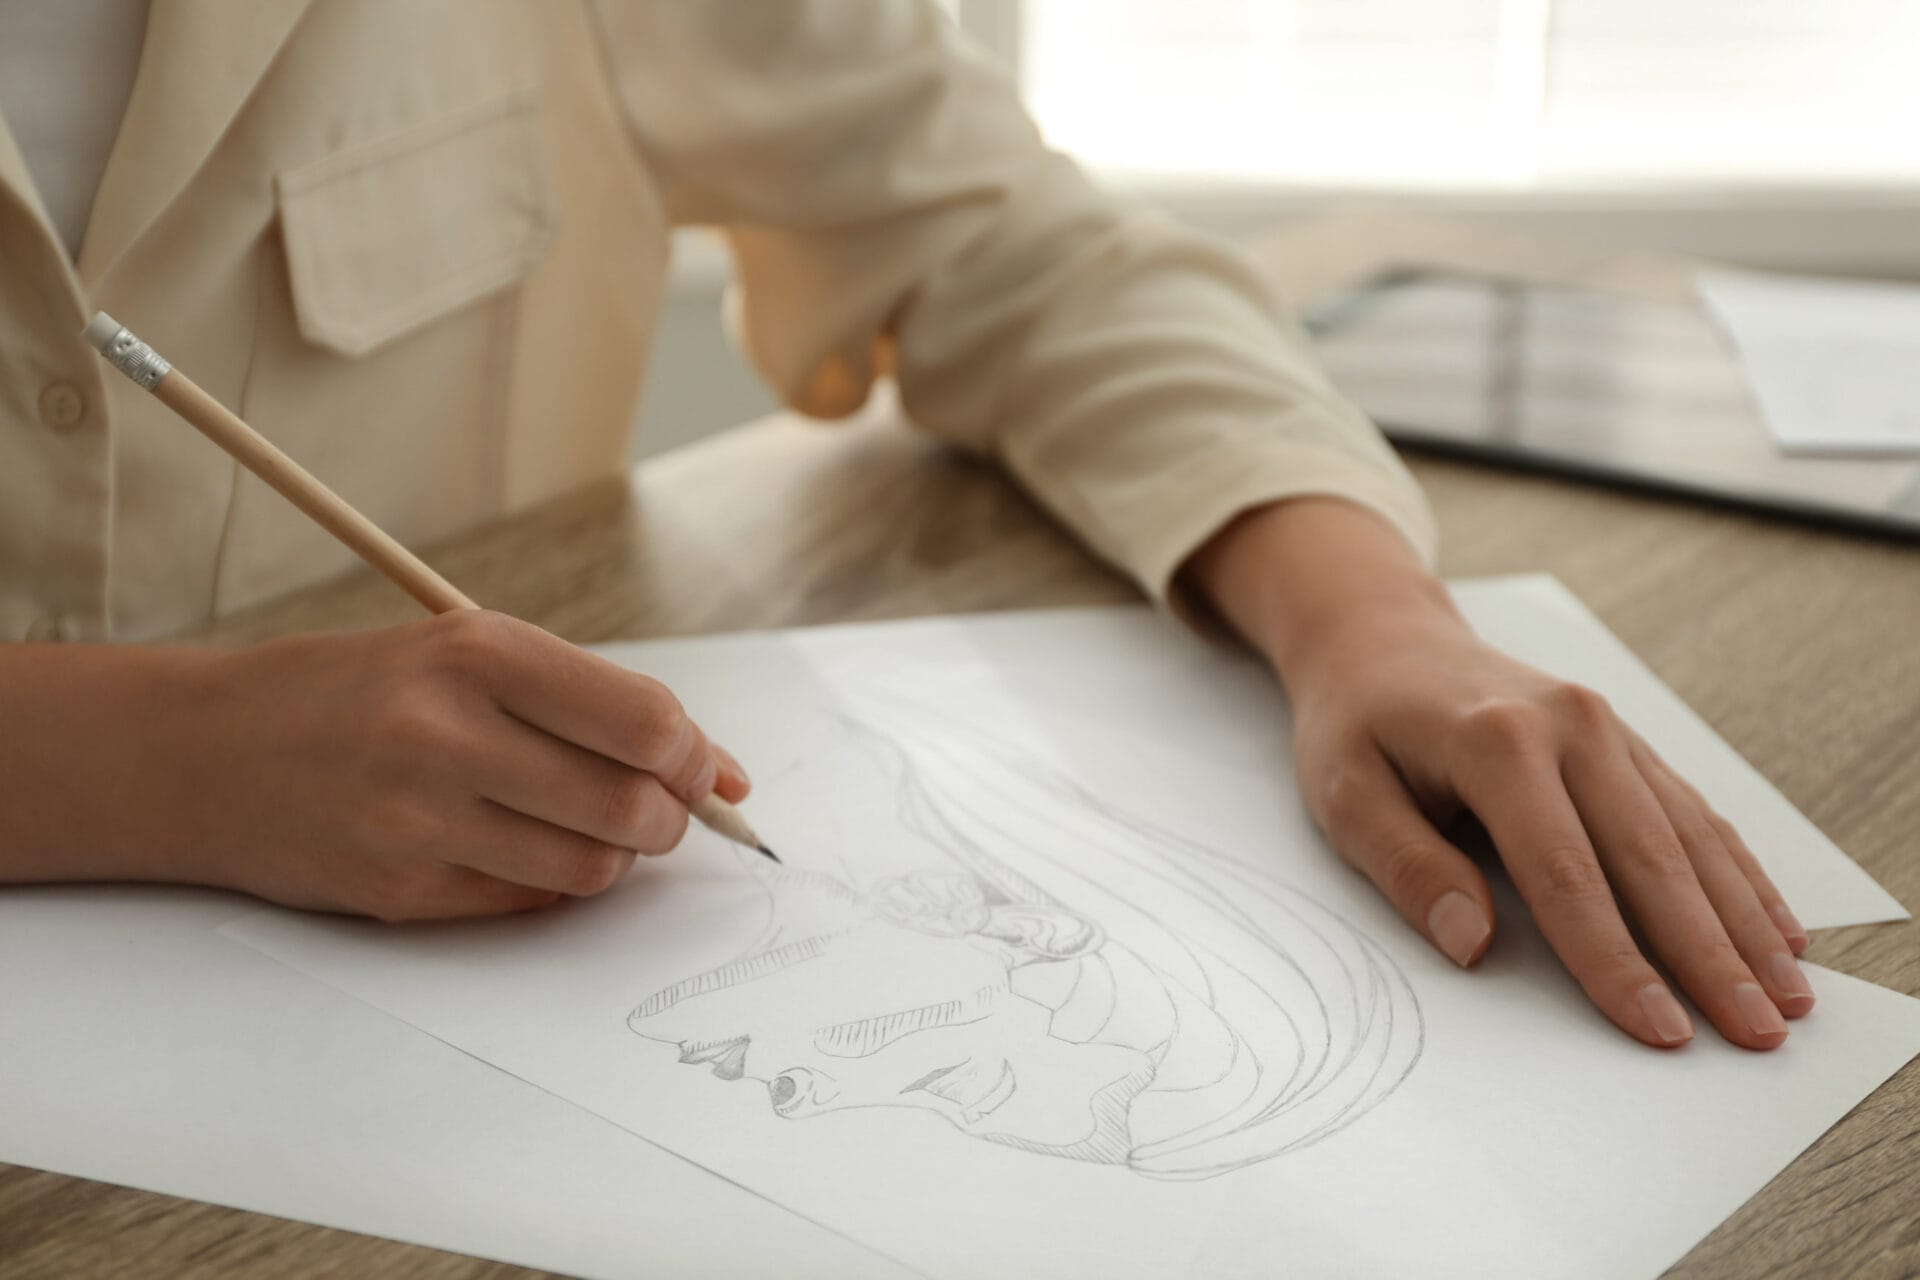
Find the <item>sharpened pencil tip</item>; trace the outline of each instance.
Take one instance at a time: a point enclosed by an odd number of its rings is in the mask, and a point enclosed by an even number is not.
[[[772,861],[777,864],[781,864],[781,859],[769,848],[763,844],[759,844],[755,846],[759,852]]]

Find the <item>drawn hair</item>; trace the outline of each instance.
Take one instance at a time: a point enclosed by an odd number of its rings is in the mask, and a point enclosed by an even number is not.
[[[1220,1079],[1164,1106],[1153,1132],[1135,1132],[1130,1148],[1031,1149],[1124,1165],[1141,1174],[1164,1179],[1209,1178],[1322,1141],[1352,1123],[1394,1091],[1421,1054],[1424,1031],[1418,1000],[1400,970],[1377,944],[1307,892],[1260,868],[1258,858],[1234,858],[1128,812],[1042,761],[1017,753],[967,723],[920,708],[891,705],[872,718],[833,717],[837,750],[810,752],[810,760],[836,760],[891,796],[896,826],[907,833],[901,866],[882,876],[745,865],[774,893],[802,889],[813,917],[800,927],[770,911],[770,928],[739,959],[660,991],[634,1010],[635,1023],[678,1002],[808,958],[831,936],[876,919],[939,936],[981,935],[1042,959],[1087,955],[1112,942],[1137,956],[1165,984],[1176,985],[1226,1027]],[[1123,1109],[1136,1101],[1137,1088],[1096,1102]],[[1152,887],[1123,894],[1118,885]]]

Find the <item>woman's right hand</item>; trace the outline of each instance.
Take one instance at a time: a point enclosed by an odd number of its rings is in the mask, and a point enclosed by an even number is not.
[[[563,895],[593,895],[616,883],[638,853],[663,854],[678,844],[688,824],[688,806],[717,788],[729,801],[743,798],[748,784],[737,763],[715,750],[667,688],[513,618],[488,612],[457,612],[381,632],[294,638],[237,655],[210,700],[208,789],[227,793],[201,820],[218,882],[288,905],[355,912],[390,920],[488,914],[547,906]]]
[[[397,920],[494,914],[546,906],[564,895],[592,895],[616,883],[638,853],[663,854],[680,842],[691,804],[715,790],[732,802],[749,786],[737,762],[709,743],[667,688],[510,617],[475,610],[379,631],[295,637],[232,653],[147,649],[149,723],[122,726],[122,749],[92,752],[102,802],[138,805],[144,824],[101,823],[109,848],[88,850],[86,815],[73,814],[73,875],[28,855],[12,879],[162,879],[233,887],[282,904]],[[141,652],[100,647],[88,658],[116,679],[142,665]],[[48,671],[79,652],[39,654]],[[125,778],[113,784],[116,755]]]

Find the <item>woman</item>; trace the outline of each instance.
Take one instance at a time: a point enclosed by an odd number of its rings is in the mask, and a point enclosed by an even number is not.
[[[635,855],[673,847],[693,798],[745,795],[746,777],[659,688],[507,618],[459,615],[363,635],[302,637],[233,654],[99,644],[156,636],[346,567],[342,550],[103,366],[78,335],[94,307],[112,311],[405,541],[442,536],[619,468],[674,224],[723,227],[739,263],[738,329],[757,367],[791,407],[825,418],[851,413],[883,373],[897,378],[908,414],[931,432],[996,459],[1092,547],[1195,621],[1224,623],[1267,656],[1294,701],[1303,791],[1332,841],[1452,961],[1470,967],[1492,939],[1492,902],[1480,872],[1435,826],[1464,809],[1482,821],[1553,947],[1606,1017],[1652,1046],[1690,1039],[1691,1020],[1628,931],[1627,918],[1723,1036],[1751,1048],[1773,1048],[1813,997],[1793,958],[1805,935],[1738,836],[1592,695],[1513,662],[1475,639],[1430,573],[1431,523],[1417,490],[1369,424],[1322,379],[1260,279],[1228,249],[1124,205],[1042,144],[1005,76],[961,40],[932,4],[898,0],[557,4],[160,0],[0,6],[0,239],[0,633],[30,642],[0,648],[1,879],[172,879],[233,886],[287,904],[401,918],[523,910],[612,884]]]

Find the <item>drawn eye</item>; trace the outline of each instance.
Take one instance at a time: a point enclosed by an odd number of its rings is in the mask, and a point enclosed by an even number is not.
[[[785,1118],[804,1112],[814,1101],[816,1082],[811,1072],[804,1068],[796,1067],[783,1072],[768,1082],[769,1099],[775,1112]]]
[[[770,1079],[767,1086],[770,1101],[776,1113],[784,1117],[790,1117],[809,1114],[827,1107],[838,1094],[837,1083],[831,1078],[804,1067],[793,1067]]]

